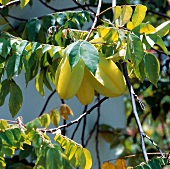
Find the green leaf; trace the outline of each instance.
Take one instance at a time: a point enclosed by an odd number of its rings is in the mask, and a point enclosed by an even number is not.
[[[26,126],[28,132],[34,130],[32,129],[37,129],[40,125],[40,119],[38,118],[35,119],[27,123]]]
[[[80,59],[82,59],[89,70],[94,74],[95,74],[99,60],[98,53],[97,49],[90,43],[86,41],[79,41],[74,43],[73,43],[66,48],[65,51],[66,56],[68,56],[71,67],[73,67],[77,64]]]
[[[6,132],[0,132],[0,136],[4,141],[10,145],[13,145],[14,139],[14,137],[11,131],[9,130],[4,131]]]
[[[57,109],[53,109],[50,113],[50,117],[52,124],[56,127],[58,127],[59,121],[60,123],[60,115],[58,110]]]
[[[22,92],[18,85],[14,82],[13,81],[10,85],[10,93],[9,104],[8,104],[10,112],[13,118],[14,116],[15,118],[15,116],[18,112],[20,109],[22,105],[23,99]]]
[[[14,54],[9,60],[7,66],[6,73],[7,71],[7,76],[8,78],[12,78],[19,69],[21,65],[21,55]]]
[[[44,96],[44,90],[43,81],[44,75],[44,71],[41,71],[36,77],[35,81],[35,85],[37,90],[41,95],[42,96]]]
[[[51,148],[49,148],[46,153],[46,169],[61,169],[62,167],[62,159],[61,152],[55,147]]]
[[[157,86],[157,82],[159,77],[160,69],[160,67],[158,59],[153,54],[149,53],[147,53],[144,57],[144,66],[146,67],[144,67],[146,78],[147,76],[148,80],[156,86]]]
[[[9,54],[11,49],[10,41],[8,38],[7,40],[4,38],[0,38],[0,55],[4,58],[6,58],[8,54]]]
[[[31,145],[25,144],[24,143],[23,148],[25,150],[20,150],[19,157],[20,160],[24,159],[29,156],[32,152],[33,148]]]
[[[57,15],[56,20],[59,25],[60,26],[64,25],[66,21],[66,13],[64,12],[59,12]]]
[[[55,18],[52,14],[48,14],[48,15],[43,16],[42,20],[42,24],[45,31],[46,31],[46,33],[49,28],[50,27],[55,25]]]
[[[144,66],[145,68],[144,61],[143,59],[139,64],[139,65],[135,67],[134,71],[137,78],[142,82],[143,82],[146,76],[145,75]]]
[[[26,27],[28,28],[28,39],[31,41],[36,41],[41,27],[41,22],[36,18],[31,18],[27,23]]]
[[[124,5],[122,9],[120,17],[120,21],[118,22],[120,22],[120,26],[124,26],[130,19],[133,11],[131,7],[132,6]]]
[[[161,37],[165,36],[169,31],[170,29],[170,20],[169,20],[165,22],[160,25],[156,28],[156,34],[160,36]]]
[[[168,55],[168,51],[165,45],[165,44],[159,35],[158,34],[156,44],[160,46],[163,50],[165,53],[166,54]]]
[[[14,140],[19,141],[21,137],[21,130],[19,128],[15,128],[11,130],[9,130],[13,133],[14,139]]]
[[[162,168],[158,159],[152,159],[152,160],[148,162],[148,167],[149,165],[151,169],[162,169]]]
[[[1,107],[4,103],[5,99],[9,92],[9,89],[11,81],[7,79],[6,79],[3,81],[2,82],[0,85],[0,105]]]
[[[115,6],[114,9],[114,21],[120,17],[122,9],[121,10],[121,6]]]
[[[50,124],[50,115],[48,114],[43,114],[45,115],[40,116],[40,122],[41,126],[45,127],[43,128],[48,128],[48,127]]]
[[[83,152],[81,153],[80,160],[80,169],[87,169],[91,168],[92,164],[92,160],[91,155],[89,151],[87,149],[83,148]]]
[[[132,60],[136,67],[140,62],[141,62],[144,56],[144,52],[143,45],[139,37],[133,34],[131,34],[129,35],[131,39],[131,43],[132,51],[133,52],[132,55]]]
[[[131,46],[131,42],[129,34],[128,33],[127,40],[127,44],[126,51],[125,60],[126,60],[130,59],[132,55]]]
[[[30,0],[21,0],[20,7],[22,8],[28,4]]]
[[[144,19],[146,14],[147,8],[146,6],[142,5],[137,5],[135,8],[135,10],[132,16],[132,22],[129,22],[128,24],[129,26],[126,26],[129,27],[130,26],[132,28],[131,30],[139,25]]]

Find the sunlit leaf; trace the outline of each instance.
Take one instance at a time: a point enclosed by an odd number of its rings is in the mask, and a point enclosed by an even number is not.
[[[170,20],[167,21],[163,23],[157,27],[156,28],[156,34],[157,34],[161,37],[165,36],[169,31],[170,29]]]
[[[135,10],[132,16],[132,22],[129,22],[127,26],[129,30],[130,27],[130,31],[131,30],[136,27],[144,20],[147,8],[145,7],[147,6],[141,5],[137,5],[135,8]]]
[[[13,81],[10,85],[10,93],[9,104],[8,104],[10,112],[13,118],[14,116],[15,118],[15,116],[18,112],[20,109],[22,105],[23,99],[22,92],[18,85],[14,82]]]
[[[80,158],[80,169],[87,169],[91,168],[92,164],[92,160],[91,155],[89,151],[87,149],[83,148]]]
[[[22,8],[28,4],[30,0],[21,0],[20,7]]]
[[[147,34],[153,33],[156,32],[155,26],[154,28],[151,24],[147,23],[143,23],[141,24],[140,25],[140,34],[144,33]]]
[[[5,120],[0,120],[0,131],[3,131],[4,132],[8,125],[7,121]]]
[[[142,82],[143,82],[146,76],[145,75],[144,66],[145,68],[144,61],[143,59],[139,64],[139,65],[134,68],[134,71],[137,78]]]
[[[35,85],[38,92],[43,96],[44,96],[44,88],[43,83],[44,73],[42,70],[36,77],[35,81]]]
[[[121,11],[121,9],[122,11],[121,6],[115,6],[114,9],[114,20],[118,19],[120,17]]]
[[[131,6],[125,5],[124,5],[122,9],[120,17],[120,21],[118,22],[120,22],[120,26],[124,26],[130,19],[133,11]]]

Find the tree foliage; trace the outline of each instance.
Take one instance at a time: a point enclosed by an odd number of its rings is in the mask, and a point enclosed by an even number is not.
[[[159,81],[163,68],[160,58],[154,53],[160,50],[168,56],[168,50],[164,42],[170,29],[170,21],[168,20],[161,23],[157,26],[146,21],[147,17],[147,7],[141,4],[135,5],[118,5],[102,11],[94,18],[98,18],[98,23],[94,28],[89,31],[81,30],[86,22],[88,22],[92,16],[90,12],[85,10],[73,12],[58,12],[46,15],[40,18],[32,18],[27,21],[17,29],[13,29],[5,17],[5,9],[13,1],[1,1],[0,2],[5,7],[1,13],[0,23],[2,27],[0,34],[0,75],[1,79],[0,88],[0,104],[2,107],[8,94],[9,96],[8,106],[12,117],[16,116],[22,106],[23,98],[22,91],[16,82],[14,77],[20,75],[24,70],[26,87],[31,80],[35,79],[35,87],[41,96],[45,96],[45,87],[52,91],[55,89],[61,99],[69,99],[76,95],[81,104],[87,105],[92,102],[95,96],[102,95],[106,97],[116,97],[125,93],[127,81],[125,81],[122,69],[122,62],[126,63],[129,75],[132,82],[137,83],[134,95],[140,91],[144,92],[143,96],[147,104],[156,111],[157,108],[168,111],[169,99],[168,95],[164,96],[164,92],[155,89],[163,84],[167,90],[168,82]],[[29,166],[34,166],[34,168],[75,168],[86,169],[91,168],[92,164],[91,154],[88,150],[62,134],[60,129],[72,125],[72,123],[66,124],[62,126],[58,126],[61,116],[64,120],[68,120],[68,116],[74,114],[69,106],[63,103],[60,107],[60,110],[54,109],[49,112],[49,114],[44,114],[25,125],[22,121],[22,117],[18,117],[16,121],[12,121],[13,125],[10,124],[11,121],[0,119],[0,168],[11,167],[16,167],[25,168]],[[112,135],[115,129],[103,123],[100,127],[101,136],[110,143],[112,149],[121,144],[125,147],[123,153],[132,152],[132,135],[119,135],[114,139]],[[167,163],[167,159],[158,158],[139,165],[133,168],[159,168]],[[113,164],[107,162],[102,164],[102,169],[111,168],[126,168],[126,164],[124,160],[119,159]],[[13,164],[3,156],[11,158],[15,153],[20,148],[19,157],[20,162]],[[29,156],[34,160],[36,160],[35,164],[25,164],[20,161]],[[114,8],[114,16],[110,20],[104,19],[103,15],[105,15]],[[163,99],[155,104],[153,94],[155,90],[155,94],[163,95]],[[20,7],[22,8],[29,3],[29,0],[20,0]],[[54,134],[54,144],[50,139],[46,133]],[[49,130],[48,128],[51,122],[57,127]],[[156,113],[151,115],[156,119],[162,113]],[[128,126],[131,122],[131,115],[128,115]],[[132,114],[130,109],[127,107],[127,113]],[[91,109],[85,113],[84,116],[90,113]],[[133,136],[137,141],[140,138]],[[137,96],[140,106],[142,104]],[[99,101],[99,105],[103,102]],[[154,142],[149,138],[152,143]]]

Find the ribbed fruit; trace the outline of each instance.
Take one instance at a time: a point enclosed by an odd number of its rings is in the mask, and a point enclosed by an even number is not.
[[[126,86],[124,77],[122,73],[117,66],[112,60],[106,60],[105,58],[101,57],[99,59],[99,64],[95,74],[95,76],[89,71],[87,69],[88,79],[92,84],[95,90],[99,93],[105,96],[110,97],[114,97],[119,96],[125,92]]]
[[[85,71],[81,85],[76,95],[81,104],[85,105],[89,104],[93,101],[94,97],[94,89],[92,85],[88,79],[86,72],[86,70]],[[84,68],[86,69],[88,68]]]
[[[83,61],[81,59],[72,69],[69,63],[68,57],[66,55],[61,61],[57,69],[55,76],[55,81],[56,89],[58,93],[60,98],[63,99],[68,99],[72,98],[76,94],[80,87],[81,83],[83,79],[84,72],[84,68],[85,66]]]

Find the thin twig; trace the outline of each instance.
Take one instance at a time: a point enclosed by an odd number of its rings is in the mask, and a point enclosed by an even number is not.
[[[86,120],[86,115],[83,120],[82,134],[81,139],[82,145],[84,148],[85,143],[84,145],[85,137],[84,139],[85,135],[86,123],[87,118]],[[83,112],[84,114],[87,110],[87,105],[86,105]]]
[[[99,132],[99,128],[100,114],[100,107],[101,109],[100,104],[97,109],[98,114],[97,114],[96,129],[96,134],[95,138],[96,142],[96,152],[98,164],[98,168],[100,168],[101,165],[99,153],[99,140],[98,136]],[[98,103],[100,100],[100,95],[98,95],[97,97]]]
[[[136,157],[142,156],[144,154],[131,154],[133,155],[122,156],[124,157],[119,157],[120,159],[124,159]],[[150,152],[152,153],[147,153],[148,157],[150,155],[160,155],[160,152]],[[106,161],[103,162],[113,161],[117,160],[117,158],[113,158],[115,159],[110,159]],[[167,153],[163,153],[165,157],[166,154]]]
[[[88,34],[85,39],[87,41],[91,34],[97,23],[98,15],[99,15],[102,2],[102,0],[99,0],[99,1],[96,14],[93,24]]]
[[[53,133],[60,129],[69,127],[70,126],[76,123],[77,123],[83,118],[89,114],[102,103],[109,98],[107,97],[105,97],[101,99],[98,103],[93,106],[87,111],[81,115],[76,119],[67,124],[59,126],[59,127],[51,129],[45,129],[44,131],[51,133]]]
[[[148,10],[146,11],[160,16],[166,18],[170,19],[170,17],[164,13],[158,12],[152,10]]]
[[[43,114],[48,104],[48,103],[52,97],[56,92],[56,90],[55,90],[52,92],[51,93],[48,97],[39,115],[39,117]]]
[[[63,128],[62,133],[65,137],[66,134],[66,128]],[[63,125],[66,125],[66,121],[67,120],[63,119]],[[64,104],[65,104],[65,103],[64,99],[61,99],[61,103]]]
[[[144,137],[143,136],[144,132],[141,124],[139,118],[136,108],[136,105],[134,95],[133,88],[130,82],[127,71],[126,62],[123,62],[123,71],[125,78],[129,91],[130,97],[131,97],[132,107],[133,113],[138,127],[140,135],[141,143],[142,147],[142,151],[144,158],[146,162],[149,160],[147,154],[144,141]]]

